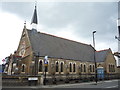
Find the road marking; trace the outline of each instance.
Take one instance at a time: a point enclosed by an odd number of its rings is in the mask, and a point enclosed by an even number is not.
[[[117,85],[115,86],[105,87],[108,88],[114,88],[119,86]]]

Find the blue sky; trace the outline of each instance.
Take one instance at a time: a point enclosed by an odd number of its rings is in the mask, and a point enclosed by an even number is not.
[[[113,52],[116,52],[118,48],[117,40],[114,37],[119,34],[118,33],[117,29],[118,9],[118,3],[116,2],[37,2],[38,22],[38,31],[47,33],[61,37],[80,42],[93,45],[92,44],[92,33],[95,29],[97,31],[95,35],[96,46],[96,50],[101,50],[111,48]],[[0,59],[2,59],[7,56],[8,56],[16,50],[18,46],[23,28],[24,26],[24,22],[26,19],[27,27],[27,28],[31,29],[31,25],[30,24],[32,17],[35,3],[33,2],[1,2],[0,5],[1,6],[0,13],[0,24],[2,24],[1,28],[0,39],[2,42],[0,49]]]

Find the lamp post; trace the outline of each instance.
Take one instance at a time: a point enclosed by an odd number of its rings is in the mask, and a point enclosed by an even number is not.
[[[69,77],[68,67],[67,63],[65,66],[66,70],[66,79],[65,83],[69,83],[69,79],[68,81]]]
[[[48,56],[45,56],[44,59],[44,73],[45,71],[44,76],[44,85],[46,85],[46,75],[48,64]]]
[[[95,68],[95,79],[97,85],[97,66],[96,61],[95,52],[96,50],[94,50],[94,58]],[[94,35],[96,32],[97,31],[93,31],[93,45],[94,49],[95,49],[95,39]]]
[[[96,32],[97,31],[93,31],[93,45],[95,49],[95,40],[94,35]]]

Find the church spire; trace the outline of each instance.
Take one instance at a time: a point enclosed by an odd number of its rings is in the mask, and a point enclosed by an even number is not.
[[[35,5],[34,14],[33,15],[31,23],[32,27],[32,29],[36,29],[37,31],[37,23],[38,25],[37,15],[36,4]]]

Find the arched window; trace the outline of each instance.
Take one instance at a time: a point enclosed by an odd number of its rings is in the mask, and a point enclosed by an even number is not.
[[[84,71],[82,70],[83,68],[81,63],[81,69],[80,67],[81,71],[82,72]]]
[[[25,72],[25,65],[22,65],[22,72]]]
[[[86,65],[84,65],[84,72],[86,72]]]
[[[74,62],[73,67],[73,72],[76,72],[76,66]]]
[[[92,72],[92,66],[90,64],[90,72]]]
[[[39,64],[39,72],[42,72],[42,61],[40,61]]]
[[[93,64],[93,72],[95,72],[95,66]]]
[[[112,72],[115,72],[115,68],[113,64],[112,67]]]
[[[72,64],[70,62],[70,72],[72,72]]]
[[[110,65],[110,72],[112,72],[112,65]]]
[[[58,72],[59,66],[57,61],[56,64],[56,72]]]
[[[13,64],[12,67],[12,72],[15,72],[16,64]]]
[[[113,65],[111,65],[111,72],[113,72]]]
[[[61,61],[61,70],[59,71],[63,72],[63,63]]]
[[[109,72],[111,72],[111,65],[109,65]]]
[[[115,72],[115,66],[113,64],[113,72]]]

